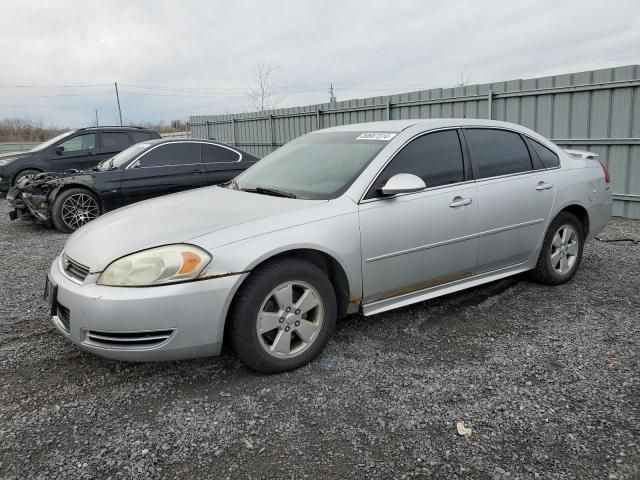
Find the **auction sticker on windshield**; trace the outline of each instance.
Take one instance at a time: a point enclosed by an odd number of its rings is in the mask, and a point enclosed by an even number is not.
[[[377,140],[388,141],[395,137],[396,133],[372,132],[370,133],[363,133],[355,139],[358,140]]]

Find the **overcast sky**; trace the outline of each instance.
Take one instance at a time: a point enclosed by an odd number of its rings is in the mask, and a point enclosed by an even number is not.
[[[101,124],[115,124],[118,116],[112,82],[119,82],[124,121],[187,119],[190,114],[210,114],[251,110],[245,93],[253,84],[253,70],[261,60],[278,66],[273,81],[288,92],[281,107],[328,102],[327,87],[333,81],[338,100],[456,85],[462,71],[471,84],[548,75],[640,63],[640,0],[456,1],[399,0],[281,1],[236,0],[218,1],[27,1],[0,0],[4,4],[0,21],[0,118],[24,118],[62,126],[76,127],[93,123],[96,108]],[[17,84],[44,88],[14,88]],[[68,89],[61,85],[83,85]]]

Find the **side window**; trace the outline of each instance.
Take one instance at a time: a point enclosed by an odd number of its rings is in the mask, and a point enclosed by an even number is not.
[[[234,151],[223,147],[209,144],[202,144],[202,163],[229,162],[234,162],[239,160],[240,155]]]
[[[380,195],[376,189],[380,187],[392,176],[399,173],[409,173],[419,176],[425,183],[427,187],[433,187],[456,183],[464,180],[464,172],[462,151],[457,131],[453,130],[448,130],[424,135],[414,140],[408,144],[396,155],[379,176],[373,189],[365,198],[370,198]]]
[[[558,156],[552,151],[543,145],[534,140],[530,139],[529,140],[535,151],[538,155],[542,162],[546,168],[550,168],[559,167],[560,163]]]
[[[100,134],[100,140],[101,152],[104,153],[119,152],[127,148],[131,145],[131,141],[129,137],[126,133],[118,132],[104,132]]]
[[[150,132],[140,131],[142,132],[135,131],[131,131],[133,132],[129,132],[133,139],[135,144],[136,143],[143,142],[149,140],[153,138],[155,138]]]
[[[189,164],[200,163],[200,144],[196,143],[169,143],[158,146],[140,158],[140,165],[143,167],[148,167]]]
[[[91,133],[92,134],[87,134],[76,136],[58,145],[58,146],[64,147],[63,153],[67,153],[74,152],[93,149],[95,148],[95,134]]]
[[[478,167],[479,173],[479,178],[485,178],[528,171],[532,169],[531,159],[526,145],[520,135],[516,133],[497,129],[464,129],[465,137]]]

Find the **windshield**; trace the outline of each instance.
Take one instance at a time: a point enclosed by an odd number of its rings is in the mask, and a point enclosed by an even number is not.
[[[114,156],[103,161],[97,166],[98,170],[102,170],[117,169],[129,162],[132,159],[151,146],[150,144],[142,143],[137,143]]]
[[[35,152],[43,150],[73,133],[75,132],[73,131],[68,131],[38,145],[30,150],[30,152]]]
[[[327,132],[309,134],[292,141],[267,156],[236,178],[235,185],[241,190],[269,189],[292,194],[299,198],[314,199],[334,199],[345,191],[375,156],[395,134],[367,134],[360,132]]]

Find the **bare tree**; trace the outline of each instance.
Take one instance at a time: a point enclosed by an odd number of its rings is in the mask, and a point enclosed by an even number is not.
[[[471,77],[471,74],[467,74],[465,77],[465,73],[461,72],[460,73],[459,81],[456,86],[461,87],[463,87],[469,84],[469,81]]]
[[[286,91],[275,86],[274,79],[274,73],[279,67],[270,62],[260,61],[254,69],[254,77],[255,85],[246,94],[252,108],[261,111],[274,108],[286,98]]]

